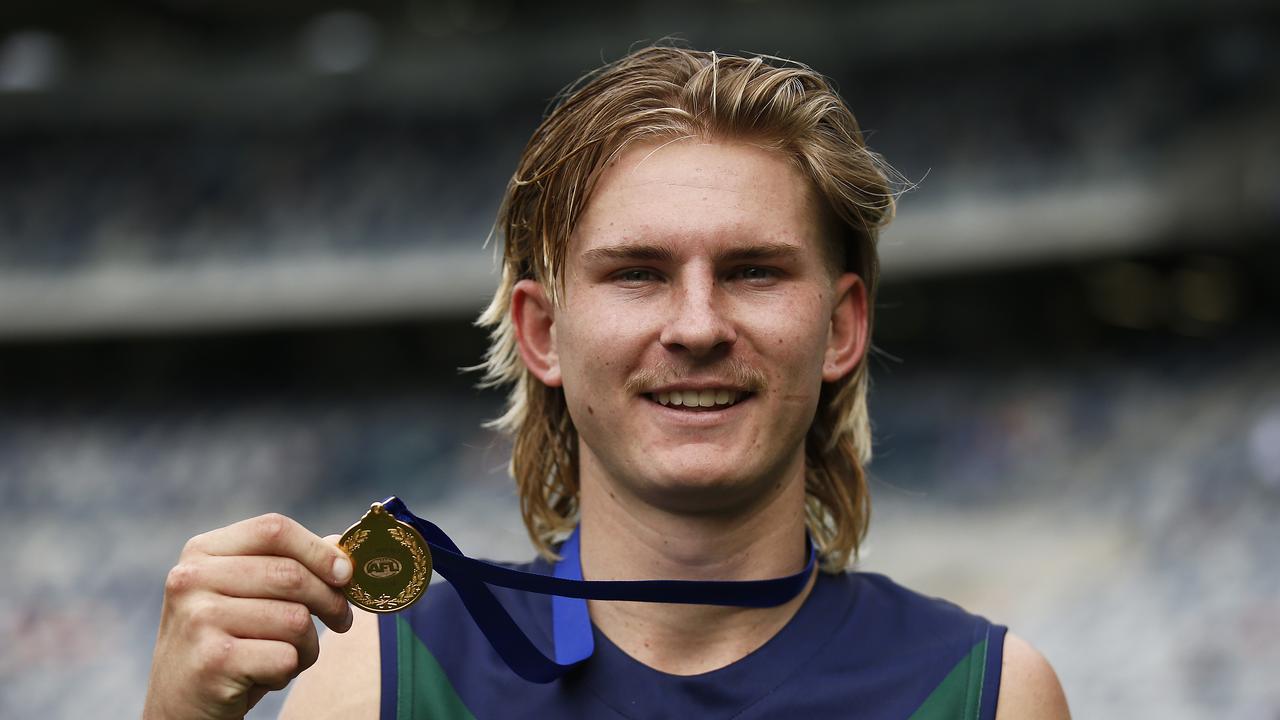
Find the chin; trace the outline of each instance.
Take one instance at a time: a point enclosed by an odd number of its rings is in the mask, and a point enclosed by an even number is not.
[[[693,514],[713,514],[734,511],[750,505],[769,492],[773,484],[769,478],[726,469],[722,467],[684,468],[678,473],[667,473],[638,479],[634,484],[638,494],[649,504],[669,512]]]

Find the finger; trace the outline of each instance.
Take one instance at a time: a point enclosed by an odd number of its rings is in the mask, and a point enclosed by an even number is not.
[[[340,586],[345,585],[351,578],[351,564],[348,556],[333,544],[326,542],[290,518],[276,513],[272,513],[243,521],[193,538],[186,549],[213,556],[271,555],[292,558],[303,564],[316,576],[328,583]]]
[[[226,633],[236,638],[249,639],[278,640],[290,643],[297,649],[300,670],[304,670],[314,664],[319,654],[318,636],[308,608],[302,604],[278,600],[228,597],[221,599],[214,611],[219,617],[211,619]]]
[[[259,685],[254,685],[249,690],[247,698],[247,708],[251,710],[255,707],[260,700],[270,691],[270,689]]]
[[[323,582],[298,561],[284,557],[217,557],[206,558],[202,562],[188,564],[187,574],[197,576],[186,580],[190,583],[222,595],[237,598],[282,600],[302,604],[328,627],[337,632],[345,632],[350,626],[352,618],[351,609],[341,591]]]
[[[231,646],[226,658],[224,667],[228,675],[239,680],[247,686],[258,685],[271,690],[283,689],[301,670],[296,649],[291,643],[272,640],[236,638],[230,641]]]

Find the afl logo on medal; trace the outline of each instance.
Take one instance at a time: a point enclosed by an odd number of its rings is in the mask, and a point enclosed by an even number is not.
[[[386,557],[379,557],[367,561],[364,565],[364,572],[372,578],[383,579],[399,574],[402,570],[402,566],[400,562],[394,558]]]
[[[420,533],[410,525],[396,519],[378,503],[374,503],[364,517],[343,534],[339,546],[350,556],[354,570],[353,577],[345,589],[345,595],[351,603],[366,610],[379,613],[394,612],[408,607],[424,593],[429,583],[432,567],[430,551]]]

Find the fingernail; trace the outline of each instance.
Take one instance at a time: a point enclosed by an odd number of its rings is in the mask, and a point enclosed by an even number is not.
[[[341,583],[347,582],[352,577],[352,566],[350,560],[344,556],[340,556],[334,560],[333,567],[333,574],[336,582]]]

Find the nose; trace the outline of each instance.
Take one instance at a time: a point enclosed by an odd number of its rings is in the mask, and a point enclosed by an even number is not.
[[[670,351],[687,355],[693,358],[704,358],[724,353],[737,340],[735,327],[728,314],[727,301],[713,277],[684,278],[676,286],[671,296],[671,306],[659,340]]]

